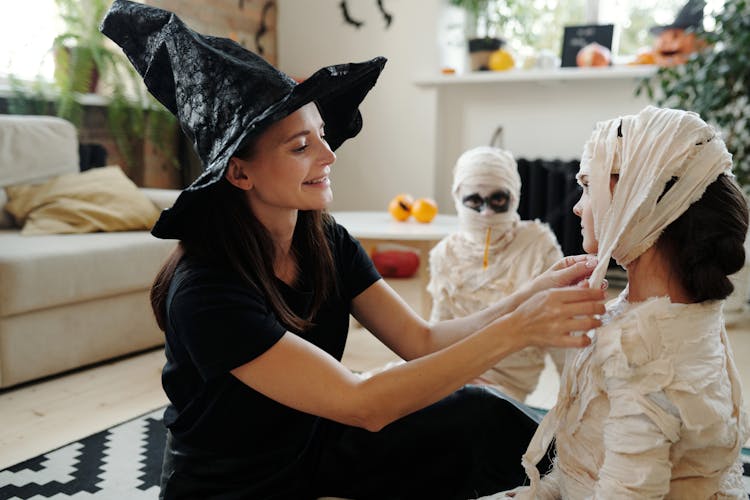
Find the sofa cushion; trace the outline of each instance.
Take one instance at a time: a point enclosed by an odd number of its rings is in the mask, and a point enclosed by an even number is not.
[[[0,187],[44,180],[50,177],[79,170],[79,159],[77,133],[75,128],[70,122],[56,117],[45,116],[0,115]]]
[[[153,347],[164,343],[164,337],[150,311],[148,292],[144,290],[79,303],[37,310],[24,314],[0,317],[0,388],[6,387]],[[126,385],[130,380],[122,380]],[[1,498],[9,498],[5,494]]]
[[[174,204],[181,191],[177,189],[149,188],[142,187],[139,189],[161,210],[172,207]]]
[[[65,235],[45,235],[30,237],[21,236],[18,230],[0,230],[0,316],[6,316],[43,308],[78,302],[89,299],[149,288],[161,265],[177,243],[173,240],[159,240],[146,231]]]
[[[19,225],[23,225],[22,234],[26,235],[82,233],[104,231],[146,230],[152,227],[159,215],[159,211],[152,201],[126,176],[118,166],[111,166],[57,176],[41,184],[12,186],[6,187],[8,201],[5,208],[11,213]]]

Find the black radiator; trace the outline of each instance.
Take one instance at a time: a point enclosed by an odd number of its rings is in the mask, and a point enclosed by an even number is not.
[[[579,161],[543,160],[518,159],[517,162],[522,184],[518,210],[522,220],[538,219],[549,224],[557,238],[564,255],[573,255],[582,253],[582,236],[580,230],[580,219],[571,211],[579,198],[581,192],[575,178],[579,168]]]

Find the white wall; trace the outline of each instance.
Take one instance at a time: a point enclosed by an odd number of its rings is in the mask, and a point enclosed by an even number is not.
[[[595,122],[639,111],[647,101],[633,95],[635,79],[604,79],[527,82],[498,82],[432,86],[416,85],[418,81],[437,75],[442,62],[447,60],[438,26],[446,24],[447,0],[384,0],[384,7],[394,15],[394,23],[386,30],[375,0],[348,0],[350,15],[367,23],[358,30],[344,22],[338,0],[278,0],[278,51],[280,68],[293,76],[307,76],[322,66],[347,61],[360,61],[382,54],[389,59],[381,78],[362,106],[364,126],[360,135],[344,144],[337,152],[338,160],[333,170],[334,198],[333,210],[382,210],[396,193],[409,192],[415,196],[431,196],[437,200],[443,213],[454,212],[449,192],[452,165],[463,150],[488,142],[498,124],[504,127],[504,145],[518,157],[537,158],[577,158]]]
[[[384,0],[384,7],[395,17],[389,29],[385,29],[385,24],[374,0],[348,0],[349,12],[353,18],[366,22],[359,30],[344,22],[338,0],[278,0],[278,61],[280,69],[293,76],[306,76],[323,66],[344,62],[365,60],[382,54],[389,59],[379,81],[361,106],[364,125],[359,135],[346,143],[337,151],[338,159],[333,169],[334,210],[385,209],[389,200],[400,192],[410,192],[416,196],[431,196],[434,183],[435,150],[434,143],[435,104],[433,95],[412,84],[417,75],[433,71],[438,65],[438,51],[437,19],[440,13],[440,0]]]
[[[450,192],[453,165],[460,154],[468,148],[489,144],[496,127],[503,127],[502,143],[497,145],[510,150],[516,158],[569,160],[580,158],[583,145],[590,135],[596,122],[639,111],[647,102],[644,97],[634,97],[636,78],[616,79],[583,79],[560,81],[548,80],[517,82],[513,81],[457,84],[436,86],[432,91],[438,93],[438,121],[436,135],[435,198],[444,213],[455,212]]]

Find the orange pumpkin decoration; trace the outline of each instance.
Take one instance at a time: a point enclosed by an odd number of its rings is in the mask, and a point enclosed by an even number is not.
[[[660,32],[654,43],[654,57],[656,64],[663,66],[673,66],[685,63],[691,54],[703,48],[704,42],[693,33],[680,28],[674,28],[670,29],[666,29]]]
[[[438,213],[438,207],[436,202],[429,198],[419,198],[413,204],[411,212],[416,220],[422,223],[430,223]]]
[[[580,67],[590,67],[609,66],[611,62],[611,54],[610,50],[602,45],[595,42],[592,42],[580,49],[576,56],[576,64]]]
[[[633,61],[629,62],[628,65],[651,65],[656,64],[656,61],[654,52],[650,50],[640,50],[636,55]]]
[[[401,222],[405,221],[410,217],[414,201],[411,195],[404,193],[402,193],[393,198],[389,203],[388,210],[392,217],[396,220]]]

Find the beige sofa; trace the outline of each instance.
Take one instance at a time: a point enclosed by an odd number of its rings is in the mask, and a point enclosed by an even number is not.
[[[160,266],[175,245],[174,241],[156,239],[145,231],[56,235],[22,236],[5,210],[0,210],[0,389],[163,344],[163,337],[154,320],[149,305],[148,290]],[[0,115],[0,187],[40,182],[54,176],[79,170],[77,131],[69,122],[53,117]],[[159,208],[170,206],[178,194],[175,190],[142,189]],[[7,199],[5,189],[0,189],[0,209],[5,206]]]

